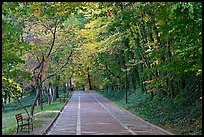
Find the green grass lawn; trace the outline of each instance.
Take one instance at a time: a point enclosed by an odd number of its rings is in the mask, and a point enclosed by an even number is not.
[[[38,118],[54,118],[56,116],[57,112],[50,112],[48,113],[47,113],[36,116]]]
[[[19,113],[23,113],[26,117],[27,115],[24,109],[19,109],[17,110],[16,110],[5,112],[2,113],[2,135],[11,135],[16,132],[16,122],[15,115]],[[59,110],[64,106],[64,102],[60,101],[61,100],[56,100],[54,103],[53,101],[51,105],[49,105],[46,103],[43,104],[43,108],[44,110],[42,111],[55,110]],[[36,106],[35,108],[34,115],[40,112],[43,112],[41,111],[40,110],[40,106]],[[27,110],[30,111],[31,107],[27,107]],[[53,114],[51,114],[47,117],[53,117]],[[35,122],[38,123],[37,125],[39,125],[40,122]],[[35,125],[34,126],[35,128]]]

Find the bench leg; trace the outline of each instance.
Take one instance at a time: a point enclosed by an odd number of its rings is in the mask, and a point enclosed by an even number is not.
[[[19,126],[17,126],[17,134],[18,132]]]
[[[29,127],[29,123],[28,126],[28,132],[30,133]]]

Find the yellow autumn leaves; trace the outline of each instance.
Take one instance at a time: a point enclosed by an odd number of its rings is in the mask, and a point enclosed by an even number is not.
[[[2,76],[2,85],[3,83],[2,87],[2,91],[5,92],[5,88],[6,86],[8,90],[14,90],[22,92],[22,87],[21,89],[20,84],[17,83],[10,78],[5,78],[7,77]]]
[[[41,11],[40,8],[37,7],[34,12],[34,16],[38,17],[39,16],[41,15]]]

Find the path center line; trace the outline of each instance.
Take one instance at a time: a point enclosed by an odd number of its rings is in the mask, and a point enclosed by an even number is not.
[[[133,135],[137,135],[134,131],[130,129],[124,124],[113,115],[105,106],[92,95],[92,93],[90,93],[93,98],[107,111],[119,124],[127,130]]]
[[[80,115],[80,91],[79,94],[78,105],[77,118],[77,130],[76,135],[81,135],[81,128]]]

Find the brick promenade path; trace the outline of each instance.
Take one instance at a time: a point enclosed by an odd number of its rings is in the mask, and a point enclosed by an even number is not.
[[[172,133],[160,128],[141,119],[135,116],[129,112],[121,108],[99,95],[94,91],[75,91],[68,103],[64,108],[62,112],[58,118],[48,132],[47,135],[172,135]]]

